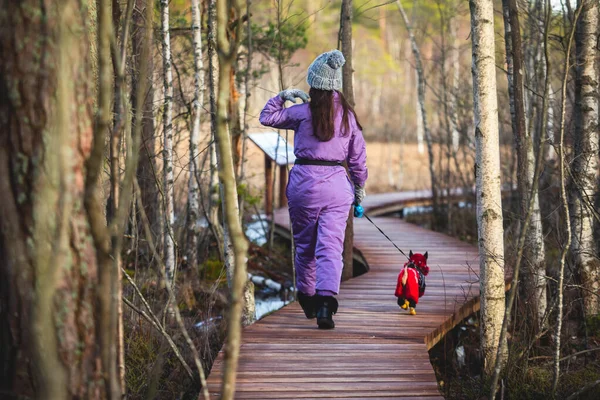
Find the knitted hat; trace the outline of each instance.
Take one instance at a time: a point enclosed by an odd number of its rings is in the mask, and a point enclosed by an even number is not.
[[[311,64],[308,69],[307,82],[311,88],[333,91],[334,90],[341,90],[342,86],[342,72],[341,68],[345,63],[345,59],[342,53],[336,49],[319,55]]]

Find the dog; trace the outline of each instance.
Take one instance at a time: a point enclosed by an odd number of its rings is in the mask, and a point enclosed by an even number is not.
[[[399,272],[395,296],[398,298],[397,303],[403,309],[408,309],[410,315],[416,315],[416,308],[419,298],[423,296],[426,288],[425,277],[429,272],[429,267],[427,266],[428,252],[423,254],[411,252],[409,252],[409,260],[405,263],[403,269]]]

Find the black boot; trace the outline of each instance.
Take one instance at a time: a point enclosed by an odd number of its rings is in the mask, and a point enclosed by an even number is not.
[[[299,291],[297,297],[299,303],[303,310],[307,319],[312,319],[316,317],[316,295],[309,296]]]
[[[338,309],[338,301],[334,297],[330,296],[318,296],[317,302],[318,306],[317,310],[317,324],[319,329],[333,329],[335,326],[332,315],[336,313]]]

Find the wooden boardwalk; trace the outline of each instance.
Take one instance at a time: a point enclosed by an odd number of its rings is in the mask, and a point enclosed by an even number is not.
[[[297,302],[291,304],[244,329],[235,398],[244,399],[378,399],[441,399],[435,375],[429,360],[428,350],[462,319],[478,309],[478,259],[477,248],[442,234],[423,229],[395,218],[377,217],[373,220],[405,251],[429,252],[430,273],[428,277],[426,295],[419,301],[416,317],[397,307],[394,292],[398,274],[406,259],[365,219],[355,219],[355,248],[359,249],[369,265],[370,272],[342,283],[339,297],[340,309],[334,317],[336,328],[331,331],[317,330],[316,320],[307,320]],[[364,204],[367,211],[386,210],[413,203],[421,192],[400,193],[368,196]],[[223,365],[221,352],[213,367],[208,380],[211,396],[218,396]],[[276,223],[282,226],[289,226],[288,210],[277,210],[275,217]]]

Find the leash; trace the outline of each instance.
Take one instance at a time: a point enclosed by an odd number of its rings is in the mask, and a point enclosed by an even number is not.
[[[378,231],[391,243],[392,243],[395,248],[410,261],[410,258],[400,249],[382,229],[364,212],[364,208],[360,205],[355,205],[354,216],[358,218],[360,218],[364,216]]]

